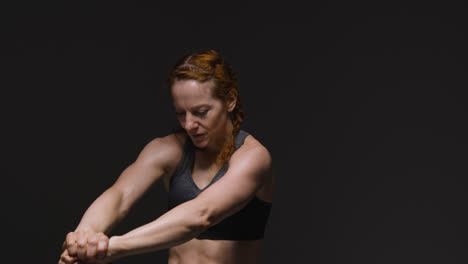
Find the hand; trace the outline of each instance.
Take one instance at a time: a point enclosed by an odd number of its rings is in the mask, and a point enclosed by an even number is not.
[[[58,263],[59,264],[113,264],[108,260],[104,259],[100,260],[94,260],[89,262],[80,260],[76,257],[74,257],[70,256],[68,250],[64,250]]]
[[[97,233],[93,231],[79,231],[68,233],[64,245],[64,252],[62,255],[61,259],[64,259],[65,264],[71,263],[72,264],[76,264],[70,261],[76,260],[80,261],[77,263],[107,263],[111,260],[107,259],[108,255],[109,239],[103,232]]]
[[[58,264],[81,264],[82,262],[78,260],[78,258],[77,257],[73,257],[69,255],[69,253],[67,249],[65,249],[62,253],[59,261]],[[65,241],[64,244],[65,246]]]

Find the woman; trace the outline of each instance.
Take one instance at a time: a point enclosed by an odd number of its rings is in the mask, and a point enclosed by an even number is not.
[[[146,145],[134,163],[124,170],[116,182],[107,190],[88,208],[75,231],[67,235],[59,263],[108,263],[122,257],[156,250],[169,249],[169,263],[257,263],[262,239],[273,199],[274,185],[271,157],[267,149],[250,134],[240,129],[243,116],[236,77],[228,63],[215,50],[205,50],[185,56],[175,65],[168,78],[170,92],[181,129],[163,138],[156,138]],[[169,195],[169,211],[157,219],[120,236],[106,237],[106,233],[125,216],[134,203],[158,180],[162,180]]]

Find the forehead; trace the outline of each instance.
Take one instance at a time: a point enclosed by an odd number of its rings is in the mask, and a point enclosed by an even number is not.
[[[189,108],[197,105],[204,104],[210,104],[215,103],[216,99],[212,97],[212,88],[214,84],[213,81],[204,82],[200,82],[195,80],[179,80],[175,81],[171,89],[172,96],[175,107]]]

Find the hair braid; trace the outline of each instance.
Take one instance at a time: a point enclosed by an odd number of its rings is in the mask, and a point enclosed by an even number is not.
[[[244,117],[244,113],[242,109],[242,105],[241,105],[239,93],[237,91],[237,98],[235,107],[232,112],[233,126],[232,135],[225,146],[222,149],[218,155],[216,162],[220,165],[221,165],[230,158],[235,149],[235,143],[234,138],[238,133],[240,130],[240,126],[242,122]]]
[[[239,93],[238,82],[236,74],[228,62],[215,50],[204,50],[183,56],[175,65],[168,77],[168,88],[170,89],[176,80],[191,79],[203,82],[214,80],[215,84],[212,91],[212,96],[226,102],[231,91],[234,91],[236,95],[236,103],[235,107],[231,113],[231,120],[233,123],[233,129],[232,134],[220,150],[216,158],[217,165],[222,165],[228,161],[235,149],[235,145],[234,138],[240,130],[240,126],[244,117],[244,113],[241,106]]]

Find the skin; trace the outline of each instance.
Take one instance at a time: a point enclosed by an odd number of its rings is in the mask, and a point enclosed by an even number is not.
[[[199,150],[197,154],[201,155],[208,162],[215,157],[217,152],[222,146],[232,131],[232,123],[229,119],[228,113],[234,109],[236,101],[235,94],[231,93],[226,103],[216,99],[211,96],[211,91],[214,84],[212,81],[203,83],[193,80],[183,80],[175,82],[171,90],[172,94],[173,102],[178,121],[190,137],[195,146]],[[195,134],[203,134],[202,137],[194,137]]]
[[[170,179],[182,157],[184,144],[189,136],[196,147],[192,176],[199,189],[208,185],[220,167],[215,162],[216,154],[232,133],[232,123],[228,115],[234,108],[236,101],[234,92],[224,102],[211,96],[212,82],[201,83],[193,80],[180,80],[175,82],[171,90],[175,109],[180,123],[187,133],[173,134],[152,140],[142,151],[135,162],[125,169],[112,187],[107,190],[88,208],[76,230],[68,234],[59,263],[107,263],[123,257],[158,250],[169,249],[169,263],[257,263],[262,240],[244,241],[212,240],[199,240],[195,238],[200,233],[241,209],[255,196],[266,201],[272,201],[274,186],[271,157],[267,149],[263,146],[251,135],[246,138],[243,145],[229,159],[229,169],[223,177],[201,193],[198,197],[174,208],[153,221],[121,236],[115,236],[108,238],[105,234],[127,214],[129,210],[155,182],[162,180],[167,191]],[[202,133],[201,137],[194,136]]]

